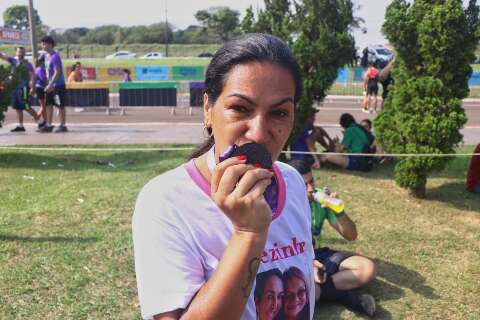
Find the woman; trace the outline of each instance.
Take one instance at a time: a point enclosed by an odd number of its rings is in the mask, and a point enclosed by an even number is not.
[[[284,292],[282,277],[282,273],[279,269],[275,268],[262,273],[257,276],[254,292],[254,298],[258,320],[272,320],[276,319],[282,307],[283,302]]]
[[[154,178],[143,188],[138,197],[133,218],[133,237],[138,293],[143,318],[169,319],[255,319],[256,311],[252,288],[257,273],[276,268],[284,270],[292,265],[299,266],[313,284],[313,250],[311,240],[308,202],[302,178],[289,166],[275,161],[271,171],[246,163],[246,157],[242,155],[219,162],[219,158],[232,144],[241,145],[252,142],[263,145],[269,152],[273,161],[277,159],[292,130],[295,105],[301,94],[301,78],[298,65],[284,42],[270,35],[251,34],[227,43],[214,55],[206,72],[204,103],[204,122],[209,138],[192,156],[188,163]],[[274,176],[276,183],[277,208],[273,213],[263,195]]]
[[[83,82],[83,76],[81,72],[81,64],[80,62],[76,62],[76,63],[72,65],[70,74],[69,75],[67,81],[68,83],[75,82]]]
[[[338,154],[344,152],[353,154],[358,153],[371,153],[370,146],[370,142],[364,128],[357,124],[355,120],[351,114],[345,113],[341,115],[339,123],[345,131],[341,144],[336,143],[335,150]],[[322,163],[328,162],[345,169],[357,171],[369,171],[372,167],[372,159],[366,156],[356,155],[349,155],[327,154],[320,157]]]
[[[310,310],[309,303],[308,284],[303,273],[299,268],[292,267],[284,272],[283,277],[285,294],[284,297],[284,306],[283,311],[285,320],[306,320],[310,318],[309,315]]]

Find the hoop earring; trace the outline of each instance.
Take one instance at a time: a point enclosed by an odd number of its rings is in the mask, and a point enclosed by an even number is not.
[[[203,130],[203,134],[205,138],[209,138],[213,137],[213,129],[212,131],[211,127],[204,126]]]

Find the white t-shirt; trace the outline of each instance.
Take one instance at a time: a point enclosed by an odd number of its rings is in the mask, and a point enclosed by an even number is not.
[[[157,314],[181,308],[186,308],[195,294],[213,274],[232,235],[233,227],[231,222],[209,197],[210,187],[208,183],[200,174],[191,160],[190,162],[158,176],[145,185],[138,197],[133,218],[133,236],[137,282],[142,318],[150,318]],[[283,272],[292,267],[298,268],[303,274],[307,287],[307,302],[310,310],[308,319],[313,319],[314,301],[313,251],[310,225],[311,223],[310,208],[303,179],[296,170],[281,162],[275,162],[274,170],[279,186],[278,199],[278,210],[274,215],[269,230],[268,237],[257,275],[265,271],[276,268]],[[241,319],[256,319],[256,310],[253,289]]]

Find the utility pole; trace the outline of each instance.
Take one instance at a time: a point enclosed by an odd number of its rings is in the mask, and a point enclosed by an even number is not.
[[[169,28],[168,26],[167,9],[167,0],[165,0],[165,57],[168,57],[168,32]]]
[[[37,51],[36,30],[36,22],[34,19],[34,15],[33,0],[29,0],[28,12],[30,29],[30,34],[32,50],[33,61],[36,61],[37,57]]]

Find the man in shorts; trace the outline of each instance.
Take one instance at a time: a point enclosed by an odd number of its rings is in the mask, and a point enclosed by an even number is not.
[[[374,298],[370,295],[359,291],[359,288],[364,286],[375,278],[375,264],[369,259],[352,252],[340,251],[333,250],[327,247],[321,247],[316,244],[315,237],[319,240],[325,219],[345,240],[354,241],[357,237],[357,232],[355,224],[344,211],[336,213],[328,208],[322,207],[319,203],[314,200],[313,195],[315,188],[315,184],[310,166],[305,161],[299,160],[293,160],[288,163],[297,170],[303,177],[311,207],[312,213],[312,229],[313,243],[315,247],[315,259],[323,264],[326,275],[326,280],[320,284],[321,291],[319,300],[322,302],[331,302],[341,304],[349,308],[363,313],[371,317],[375,314],[376,306]]]
[[[366,97],[364,101],[363,112],[368,113],[377,112],[377,102],[379,74],[378,70],[373,65],[369,64],[366,72],[364,76],[364,90],[366,93]],[[371,103],[372,97],[374,105],[372,109]]]
[[[17,47],[15,57],[10,57],[0,52],[0,58],[6,61],[14,67],[24,66],[28,72],[28,77],[21,80],[21,82],[14,91],[12,98],[12,106],[16,111],[18,121],[18,125],[10,132],[26,132],[23,123],[23,110],[27,111],[32,116],[36,122],[39,120],[39,116],[35,110],[31,107],[30,98],[30,94],[33,94],[35,79],[35,74],[33,66],[29,61],[25,59],[25,49],[22,47]]]
[[[46,126],[42,128],[41,132],[52,132],[53,128],[52,122],[53,114],[53,106],[55,106],[59,109],[60,125],[55,130],[55,132],[67,132],[65,103],[66,95],[66,89],[63,71],[62,61],[59,53],[54,50],[55,44],[53,38],[49,36],[45,36],[41,40],[43,50],[46,51],[45,58],[45,63],[48,79],[48,83],[45,88],[46,98],[46,108],[47,122]]]

